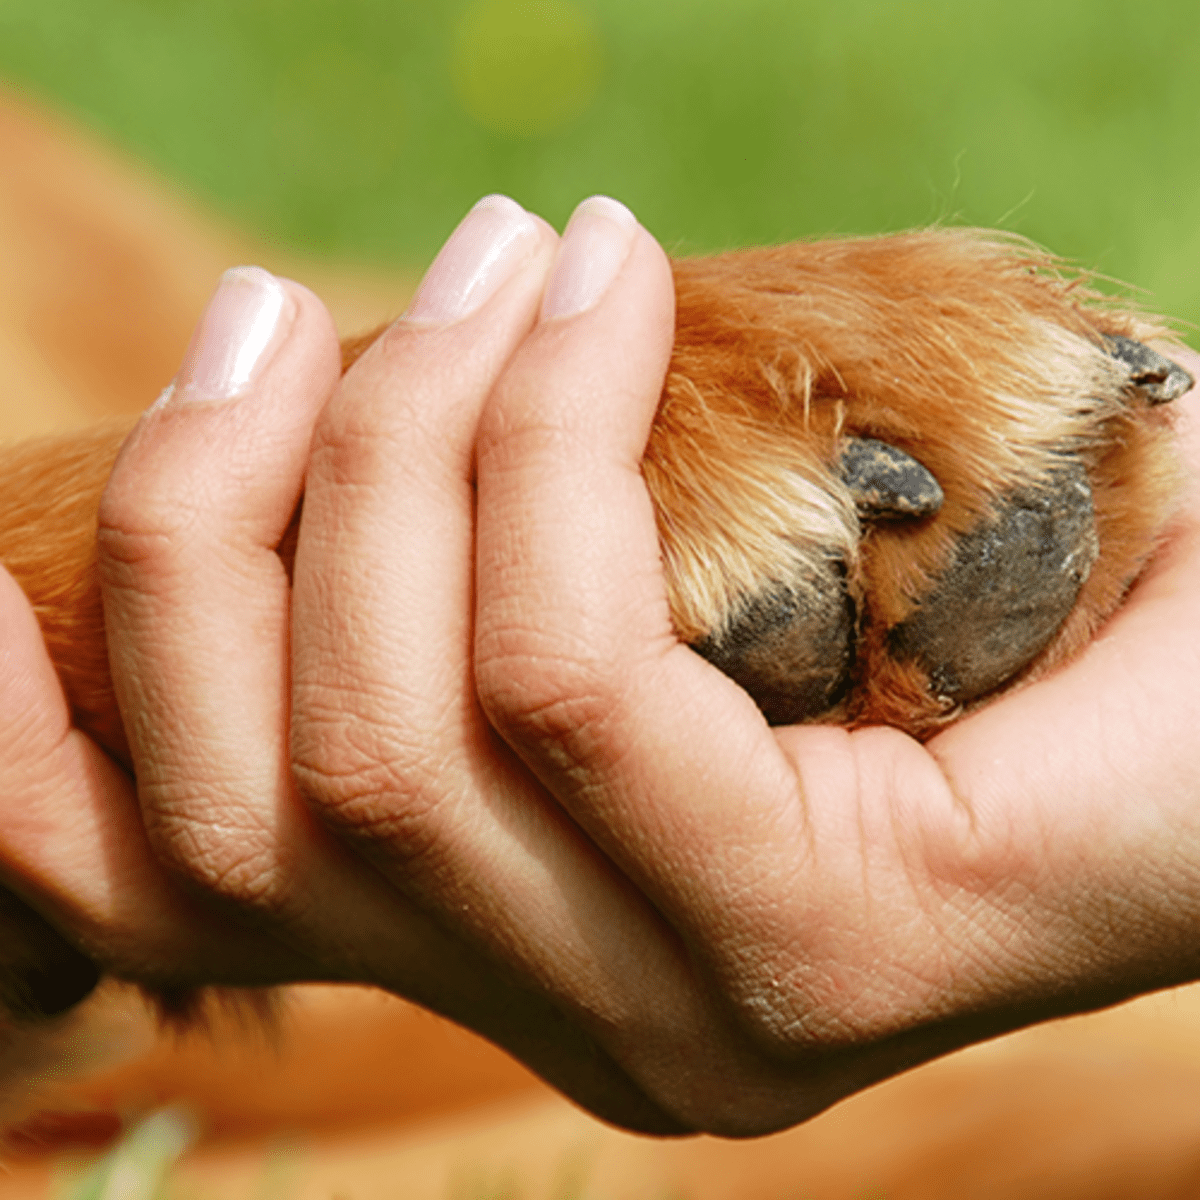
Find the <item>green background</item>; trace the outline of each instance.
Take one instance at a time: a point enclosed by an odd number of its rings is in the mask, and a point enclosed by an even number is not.
[[[1028,234],[1071,260],[1147,289],[1147,304],[1200,324],[1200,4],[1195,0],[892,0],[528,0],[419,0],[0,0],[0,76],[85,118],[241,225],[283,246],[345,259],[408,267],[425,263],[470,203],[488,191],[505,191],[560,225],[581,197],[602,190],[627,201],[670,250],[687,252],[814,235],[867,233],[943,221],[1001,226]]]

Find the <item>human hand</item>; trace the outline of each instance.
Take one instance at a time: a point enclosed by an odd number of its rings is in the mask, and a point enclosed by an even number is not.
[[[4,825],[18,819],[24,795],[50,791],[68,809],[85,804],[113,769],[99,749],[72,729],[59,681],[48,661],[41,633],[25,596],[7,571],[0,567],[0,714],[0,790],[8,803]],[[0,885],[0,1063],[7,1043],[19,1037],[18,1026],[59,1015],[88,995],[100,978],[96,966],[15,893]]]
[[[4,831],[7,874],[110,971],[166,993],[214,982],[257,984],[293,979],[370,979],[394,987],[488,1031],[554,1076],[554,1059],[583,1064],[581,1088],[615,1090],[655,1127],[673,1128],[548,1001],[503,978],[473,947],[458,944],[309,820],[288,780],[288,583],[274,549],[299,497],[314,419],[337,381],[337,347],[327,315],[312,295],[253,271],[234,273],[204,322],[174,387],[134,434],[117,467],[102,514],[102,560],[114,673],[138,784],[137,798],[120,773],[84,805],[28,788],[23,819]],[[548,228],[507,204],[484,206],[476,221],[515,244],[507,257],[494,242],[474,250],[500,254],[499,273],[490,277],[486,260],[460,279],[462,245],[444,261],[438,297],[425,293],[410,316],[429,322],[432,305],[487,299],[492,286],[507,281],[509,296],[465,345],[468,355],[445,357],[446,343],[424,338],[423,357],[409,367],[428,407],[458,395],[457,468],[467,471],[478,410],[512,349],[534,321],[556,240]],[[470,574],[469,541],[440,548],[448,559]],[[444,428],[427,420],[425,434],[445,453]],[[308,544],[331,532],[310,518]],[[321,488],[309,480],[309,513],[321,500]],[[55,844],[80,849],[73,855],[47,852]],[[398,436],[409,442],[420,424],[409,424]],[[207,829],[188,822],[202,807]],[[344,385],[364,378],[365,361]]]
[[[1140,789],[1142,804],[1167,769],[1177,802],[1149,813],[1116,793],[1083,742],[1139,674],[1123,656],[1092,665],[1108,636],[1070,669],[971,718],[924,748],[892,730],[768,729],[744,694],[672,637],[651,512],[636,468],[670,348],[670,273],[650,238],[608,211],[579,221],[569,243],[578,248],[589,224],[608,231],[617,278],[592,307],[532,326],[554,242],[543,228],[485,306],[450,326],[400,325],[353,369],[318,423],[293,595],[293,760],[286,753],[286,593],[272,549],[298,495],[311,424],[337,371],[312,298],[289,289],[305,338],[284,337],[248,395],[213,405],[166,405],[148,419],[118,467],[106,511],[111,631],[149,838],[109,832],[103,869],[56,883],[63,924],[87,928],[98,957],[125,973],[159,984],[311,978],[370,978],[487,1032],[603,1116],[641,1128],[756,1133],[794,1123],[869,1081],[1001,1028],[1187,976],[1185,897],[1164,896],[1164,871],[1188,879],[1183,795],[1190,779],[1181,740]],[[1087,667],[1081,722],[1064,711],[1039,763],[1061,795],[1029,767],[997,775],[988,764],[1039,736],[1045,713],[1029,704]],[[1120,625],[1178,550],[1191,562],[1187,524],[1108,633],[1129,647]],[[163,888],[154,938],[135,927],[147,879]],[[1151,606],[1178,625],[1187,595],[1168,586]],[[213,918],[213,897],[241,916],[236,928]],[[1180,690],[1167,723],[1195,715]],[[1141,853],[1130,865],[1100,852],[1119,845]],[[478,514],[471,485],[471,446],[478,446]],[[175,872],[205,899],[196,903],[173,884]]]

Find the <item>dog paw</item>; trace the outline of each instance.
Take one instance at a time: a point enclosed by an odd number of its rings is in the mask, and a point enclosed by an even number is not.
[[[969,702],[1002,686],[1041,653],[1068,617],[1099,554],[1091,487],[1081,462],[1066,457],[1042,486],[1022,489],[1002,497],[987,517],[955,540],[949,563],[922,597],[913,612],[888,631],[888,652],[893,658],[920,664],[936,697],[956,704]]]
[[[656,505],[672,614],[681,636],[748,691],[771,722],[889,723],[925,737],[962,712],[1066,659],[1088,641],[1142,569],[1173,509],[1181,480],[1166,405],[1192,387],[1191,375],[1145,343],[1165,331],[1091,293],[1024,242],[960,229],[870,239],[803,244],[675,263],[678,309],[675,353],[643,466]]]
[[[99,972],[90,960],[66,942],[44,919],[7,889],[0,887],[0,1028],[13,1023],[32,1025],[59,1016],[88,996],[99,982]]]

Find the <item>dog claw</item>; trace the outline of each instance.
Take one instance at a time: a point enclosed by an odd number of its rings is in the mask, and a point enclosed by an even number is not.
[[[897,447],[872,438],[849,437],[844,440],[839,459],[841,477],[852,495],[859,516],[865,519],[887,519],[927,517],[936,514],[943,504],[943,492],[935,477],[919,462]]]
[[[1130,385],[1145,395],[1150,404],[1156,405],[1176,400],[1192,388],[1195,380],[1187,370],[1138,341],[1118,335],[1109,335],[1104,338],[1106,352],[1130,369]]]
[[[1091,490],[1085,468],[1075,461],[1065,459],[1047,485],[1010,494],[995,515],[964,535],[957,544],[950,564],[915,611],[889,632],[889,648],[895,657],[916,660],[927,670],[932,691],[945,700],[965,704],[1001,686],[1031,662],[1052,639],[1072,609],[1099,551]]]
[[[794,724],[819,717],[839,701],[849,685],[854,656],[855,610],[839,564],[830,562],[823,578],[806,580],[804,588],[779,587],[762,593],[747,603],[725,631],[696,644],[693,648],[747,691],[772,725]]]

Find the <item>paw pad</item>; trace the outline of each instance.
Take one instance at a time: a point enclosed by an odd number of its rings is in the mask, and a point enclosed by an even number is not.
[[[797,245],[676,263],[678,313],[675,355],[643,466],[658,512],[672,610],[681,636],[746,689],[773,724],[818,720],[857,724],[886,722],[926,737],[963,710],[1053,666],[1086,644],[1141,570],[1175,505],[1180,477],[1166,405],[1193,386],[1188,372],[1144,343],[1165,331],[1094,296],[1028,244],[961,229],[883,238]]]
[[[1091,487],[1081,463],[1066,459],[1044,486],[1007,494],[984,520],[955,540],[950,563],[920,600],[914,612],[888,632],[888,646],[893,657],[917,661],[928,675],[930,688],[939,699],[957,704],[972,701],[1002,685],[1042,652],[1069,615],[1098,555]]]

